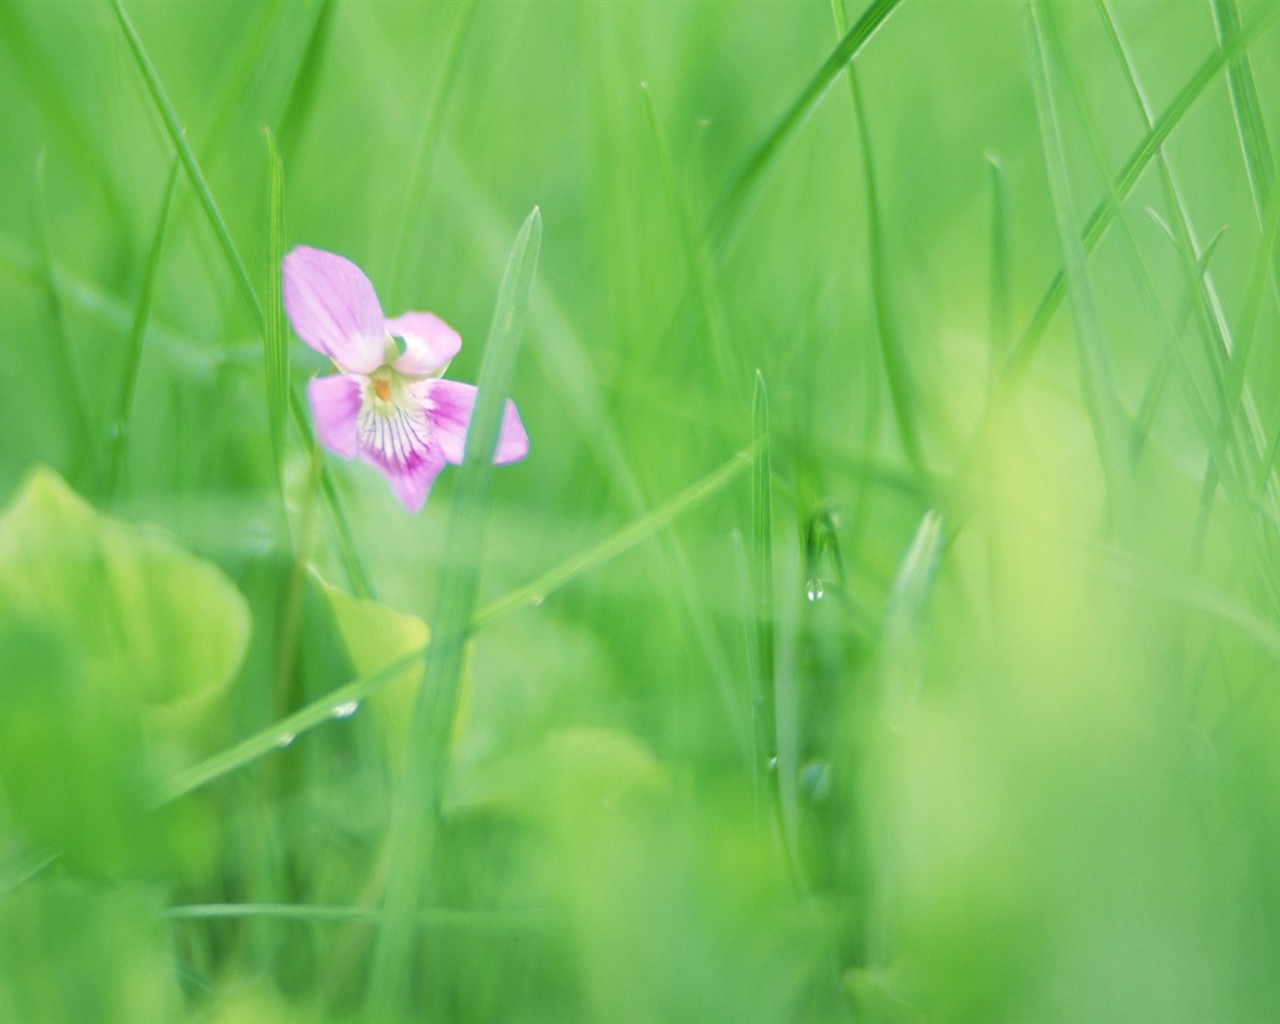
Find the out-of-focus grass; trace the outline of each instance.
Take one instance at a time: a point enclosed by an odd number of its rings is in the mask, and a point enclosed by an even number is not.
[[[1279,349],[1273,125],[1280,94],[1274,5],[1263,2],[892,4],[765,3],[150,4],[0,5],[0,333],[0,498],[0,1020],[363,1020],[377,957],[385,961],[378,1020],[1271,1019],[1279,1015],[1280,829]],[[286,399],[324,366],[312,350],[278,335],[278,253],[300,242],[343,253],[367,270],[389,313],[431,308],[465,338],[449,376],[475,382],[512,237],[535,205],[545,232],[512,392],[533,440],[529,459],[494,472],[481,551],[461,567],[447,537],[461,472],[443,474],[421,516],[408,517],[369,467],[324,455],[318,476],[306,416],[282,424]],[[429,757],[407,740],[419,674],[430,621],[451,571],[479,582],[466,645],[456,711]],[[414,812],[433,842],[402,841]]]

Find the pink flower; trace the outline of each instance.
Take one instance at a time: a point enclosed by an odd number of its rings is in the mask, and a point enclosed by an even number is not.
[[[410,312],[386,319],[371,283],[355,264],[334,254],[300,245],[286,256],[283,263],[284,306],[294,330],[305,343],[332,359],[339,375],[314,378],[307,391],[322,444],[345,458],[359,457],[384,473],[397,497],[413,513],[421,509],[433,481],[447,463],[460,464],[477,388],[440,377],[460,347],[460,335],[438,318],[427,312]],[[528,453],[528,437],[513,403],[508,400],[494,459],[497,464],[519,460]]]

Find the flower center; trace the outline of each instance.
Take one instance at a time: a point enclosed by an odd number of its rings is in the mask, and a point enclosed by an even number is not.
[[[391,394],[391,388],[389,380],[385,378],[379,378],[374,381],[374,391],[377,398],[384,402],[389,401]]]

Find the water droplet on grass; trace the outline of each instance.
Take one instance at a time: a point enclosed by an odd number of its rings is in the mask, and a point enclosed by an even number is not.
[[[348,718],[355,714],[359,708],[359,702],[355,701],[348,701],[334,706],[331,712],[332,717],[340,719],[344,718]]]
[[[815,602],[821,600],[825,595],[824,583],[821,579],[815,578],[808,581],[806,585],[806,597],[811,602]]]
[[[282,748],[289,747],[296,740],[296,734],[292,732],[286,732],[281,734],[280,734],[276,741],[277,745]]]

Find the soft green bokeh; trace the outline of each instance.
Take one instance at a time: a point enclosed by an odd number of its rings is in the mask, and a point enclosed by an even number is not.
[[[815,2],[123,2],[261,306],[274,309],[268,127],[283,157],[283,242],[340,251],[367,271],[388,313],[429,308],[463,334],[449,377],[475,383],[511,241],[536,204],[544,234],[513,393],[531,437],[530,457],[493,475],[479,597],[434,843],[407,851],[423,900],[393,1011],[415,1021],[1270,1020],[1280,1017],[1280,542],[1280,364],[1273,155],[1280,70],[1271,0],[901,2],[764,166],[725,229],[720,205],[839,41],[831,4]],[[443,473],[421,515],[409,517],[370,467],[323,454],[336,503],[292,425],[277,480],[260,322],[110,3],[0,3],[0,506],[0,993],[0,1020],[369,1020],[378,928],[406,766],[418,663],[378,672],[432,636],[458,470]],[[772,532],[758,537],[751,479],[755,372],[768,393]],[[776,699],[777,763],[753,748],[753,688]],[[153,249],[158,255],[132,392],[130,348]],[[291,386],[327,369],[321,356],[290,338]],[[1120,173],[1167,110],[1173,126],[1130,181]],[[1047,322],[1032,319],[1061,267],[1074,268]],[[1212,61],[1239,26],[1252,33],[1242,59]],[[673,518],[654,510],[704,480]],[[569,561],[545,592],[517,590]]]

